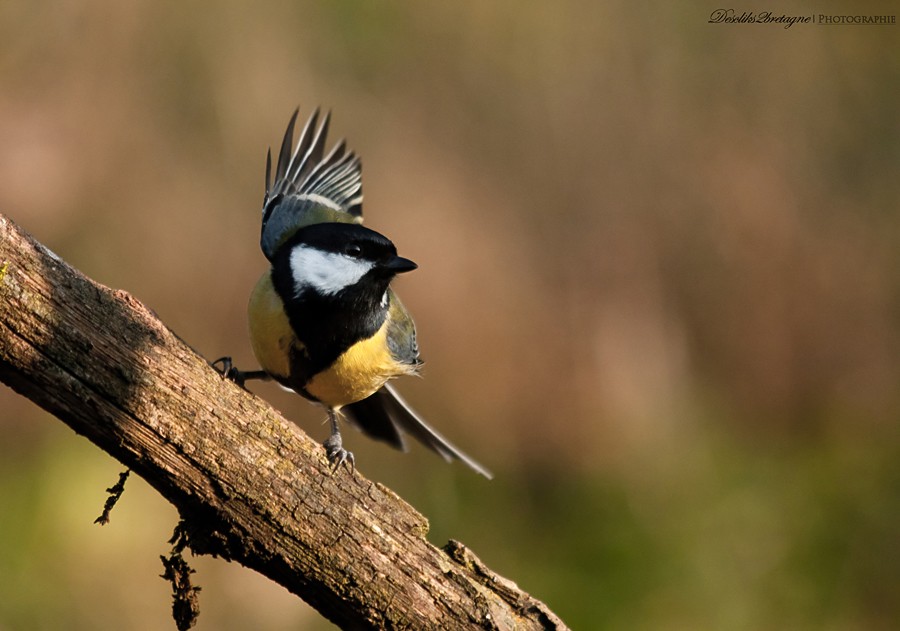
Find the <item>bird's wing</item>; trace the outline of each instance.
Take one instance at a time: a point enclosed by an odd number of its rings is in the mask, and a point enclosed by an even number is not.
[[[480,464],[454,446],[430,426],[405,402],[391,385],[387,384],[370,397],[342,408],[352,423],[372,438],[384,441],[401,450],[406,450],[404,435],[408,434],[449,461],[460,460],[475,471],[490,479],[493,475]],[[395,359],[416,369],[422,363],[419,355],[414,322],[393,291],[389,289],[390,310],[387,336],[389,349]]]
[[[416,368],[421,365],[422,361],[419,356],[419,352],[414,321],[392,289],[388,289],[389,311],[389,318],[387,334],[387,341],[389,349],[394,359],[402,363]]]
[[[426,423],[399,395],[389,383],[369,397],[341,408],[350,421],[370,437],[384,441],[399,449],[406,451],[404,434],[408,434],[443,457],[446,461],[459,460],[478,473],[489,479],[493,477],[492,473],[476,461],[461,451]]]
[[[273,182],[271,151],[267,154],[266,187],[262,219],[261,248],[268,259],[272,259],[279,246],[289,239],[298,229],[311,224],[329,222],[362,223],[362,193],[361,162],[358,156],[347,149],[345,141],[341,141],[325,156],[324,151],[331,113],[326,113],[320,125],[318,107],[309,118],[300,134],[296,147],[293,146],[294,129],[299,110],[295,110],[287,127],[278,156]]]

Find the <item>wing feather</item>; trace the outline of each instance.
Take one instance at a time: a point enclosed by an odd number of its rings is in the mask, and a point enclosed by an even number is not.
[[[293,136],[299,110],[295,111],[288,123],[278,155],[272,180],[272,160],[271,151],[267,154],[266,184],[261,233],[261,247],[265,255],[271,260],[280,246],[302,227],[316,223],[331,222],[358,223],[362,221],[362,190],[361,161],[352,151],[348,151],[345,140],[339,142],[324,156],[330,121],[330,112],[326,113],[319,123],[320,110],[316,107],[301,131],[295,147]]]

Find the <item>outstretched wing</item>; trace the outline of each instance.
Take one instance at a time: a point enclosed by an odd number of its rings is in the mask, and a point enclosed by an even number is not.
[[[354,425],[372,438],[384,441],[401,450],[407,450],[403,434],[408,434],[443,457],[446,461],[459,460],[478,473],[489,479],[493,477],[492,473],[476,461],[461,451],[426,423],[400,396],[388,383],[370,397],[343,407],[342,411]]]
[[[347,150],[345,141],[341,141],[325,156],[324,151],[331,113],[326,113],[320,126],[318,122],[320,113],[318,107],[309,118],[300,134],[296,147],[293,146],[294,129],[299,110],[295,110],[287,127],[279,153],[273,182],[271,176],[271,149],[267,155],[266,178],[266,192],[263,209],[261,237],[261,247],[266,257],[271,260],[280,245],[289,239],[298,229],[311,224],[329,222],[362,223],[362,195],[361,161],[352,151]]]

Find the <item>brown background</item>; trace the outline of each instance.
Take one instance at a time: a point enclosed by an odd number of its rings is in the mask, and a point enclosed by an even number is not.
[[[897,27],[706,23],[715,6],[678,7],[668,3],[376,2],[21,2],[0,2],[0,208],[69,262],[104,284],[125,289],[154,309],[175,332],[210,359],[227,353],[251,368],[245,308],[251,286],[266,266],[257,244],[266,146],[277,144],[294,106],[332,108],[334,140],[345,135],[364,160],[367,225],[388,234],[421,269],[396,283],[419,325],[426,379],[401,382],[400,389],[448,436],[498,474],[491,484],[416,447],[405,456],[349,433],[346,438],[365,474],[389,485],[430,518],[434,543],[461,538],[492,567],[544,600],[576,629],[890,629],[900,621],[900,441],[900,300],[898,190],[900,52]],[[176,515],[143,481],[133,478],[108,528],[91,525],[121,466],[29,403],[0,387],[0,629],[170,629],[168,585],[157,577]],[[196,559],[202,601],[198,630],[328,628],[306,605],[249,571],[218,560]],[[254,388],[319,440],[327,434],[321,411],[266,384]],[[884,13],[891,4],[832,3],[824,13]],[[785,2],[734,9],[808,15],[809,7]]]

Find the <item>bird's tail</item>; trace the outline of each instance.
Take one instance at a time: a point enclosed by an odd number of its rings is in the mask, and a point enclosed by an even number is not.
[[[478,473],[489,479],[493,477],[492,473],[476,461],[461,451],[426,423],[400,396],[392,386],[388,384],[369,397],[360,401],[343,407],[342,411],[351,423],[372,438],[383,441],[403,451],[407,449],[404,435],[408,434],[443,457],[446,461],[459,460]]]

